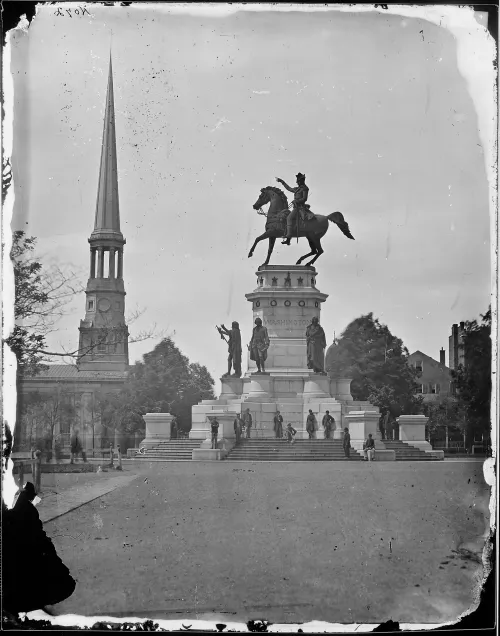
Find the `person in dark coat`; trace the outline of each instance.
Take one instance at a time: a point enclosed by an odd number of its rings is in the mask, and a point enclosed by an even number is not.
[[[177,439],[178,437],[178,421],[176,416],[173,416],[173,417],[171,421],[171,439]]]
[[[330,414],[328,410],[327,410],[325,415],[323,418],[322,423],[324,430],[324,438],[327,439],[331,439],[331,433],[332,427],[335,421],[334,419]]]
[[[345,456],[346,458],[350,458],[350,435],[349,430],[346,426],[344,429],[343,445]]]
[[[371,432],[363,445],[363,452],[365,461],[373,461],[375,454],[375,442],[373,438]]]
[[[212,417],[214,418],[211,418],[211,445],[212,449],[217,449],[219,423],[216,417]]]
[[[314,434],[317,429],[317,421],[315,416],[312,410],[310,409],[309,408],[309,413],[307,417],[306,424],[306,431],[307,431],[309,435],[309,439],[314,439]]]
[[[236,444],[239,444],[241,438],[243,426],[243,423],[241,419],[241,415],[239,414],[238,413],[234,421],[234,429],[236,441]]]
[[[289,443],[293,445],[295,436],[297,431],[292,427],[291,423],[288,423],[285,429],[286,436]]]
[[[275,416],[274,417],[274,427],[275,435],[277,439],[281,439],[283,436],[283,418],[280,413],[280,411],[277,411]]]
[[[43,609],[51,613],[48,607],[63,601],[73,594],[76,584],[68,569],[59,557],[53,544],[44,531],[38,512],[32,502],[37,494],[32,483],[28,482],[18,494],[13,508],[9,510],[2,499],[2,586],[3,610],[14,616],[21,612],[26,612]]]
[[[84,462],[86,462],[86,455],[81,442],[79,435],[79,431],[77,429],[71,439],[71,458],[70,463],[73,464],[77,456],[81,453]]]

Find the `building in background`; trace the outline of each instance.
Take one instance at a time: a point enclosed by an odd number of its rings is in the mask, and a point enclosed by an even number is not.
[[[423,395],[425,401],[436,401],[452,396],[452,380],[450,370],[445,364],[445,351],[442,347],[440,351],[440,358],[439,362],[420,351],[416,351],[409,356],[408,363],[414,367],[420,372],[420,377],[416,380],[419,385],[418,393]]]
[[[99,448],[115,441],[115,432],[105,426],[100,410],[100,395],[119,391],[126,379],[129,362],[128,347],[128,330],[125,319],[125,293],[123,275],[123,250],[125,242],[120,226],[112,64],[110,59],[94,229],[90,237],[90,269],[86,292],[85,318],[79,323],[79,355],[76,364],[53,364],[36,376],[26,378],[22,381],[20,399],[26,413],[16,426],[15,443],[17,449],[28,448],[46,434],[66,451],[69,447],[71,436],[76,429],[85,449]]]
[[[465,350],[464,345],[465,323],[460,321],[460,324],[453,324],[451,334],[449,338],[449,368],[456,371],[460,365],[465,366]]]

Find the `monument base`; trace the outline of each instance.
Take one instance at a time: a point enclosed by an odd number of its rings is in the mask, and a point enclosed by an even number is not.
[[[234,434],[234,421],[237,413],[242,414],[249,408],[252,419],[251,438],[275,438],[274,423],[275,414],[279,411],[283,418],[283,429],[289,422],[297,432],[296,439],[309,439],[309,434],[306,429],[306,420],[311,409],[317,419],[317,428],[314,433],[314,439],[324,439],[325,434],[322,422],[327,410],[334,421],[330,436],[334,439],[342,439],[344,426],[350,427],[350,413],[367,411],[371,423],[370,430],[377,431],[376,448],[384,450],[378,439],[380,435],[376,424],[379,418],[378,408],[364,402],[354,402],[346,385],[351,383],[343,377],[342,382],[304,369],[301,373],[274,373],[258,374],[248,373],[240,379],[221,377],[221,396],[215,400],[206,400],[192,408],[192,428],[189,434],[190,439],[210,439],[210,418],[215,415],[221,425],[221,417],[225,420],[223,437],[231,443],[230,433]],[[354,440],[351,432],[352,447],[361,448],[365,438],[363,434],[370,432],[363,426],[357,426]],[[341,396],[334,394],[340,385],[342,392]]]

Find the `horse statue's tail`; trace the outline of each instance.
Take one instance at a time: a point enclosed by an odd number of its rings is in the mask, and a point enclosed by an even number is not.
[[[336,224],[340,229],[344,235],[353,240],[355,240],[350,231],[348,225],[343,216],[341,212],[337,211],[327,216],[327,217],[331,222]]]

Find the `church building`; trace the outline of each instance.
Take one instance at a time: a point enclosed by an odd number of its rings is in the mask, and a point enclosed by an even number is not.
[[[114,431],[108,430],[101,420],[99,404],[100,395],[119,391],[126,379],[129,362],[128,347],[128,330],[125,320],[124,253],[125,240],[120,229],[120,222],[112,64],[110,59],[94,229],[88,240],[90,247],[89,275],[85,295],[85,317],[80,321],[78,357],[75,364],[51,364],[38,375],[24,378],[18,398],[23,406],[38,403],[16,428],[15,443],[17,448],[30,448],[44,427],[40,422],[40,418],[55,420],[54,437],[62,449],[68,450],[72,433],[77,429],[83,446],[87,451],[107,445],[114,440]]]

